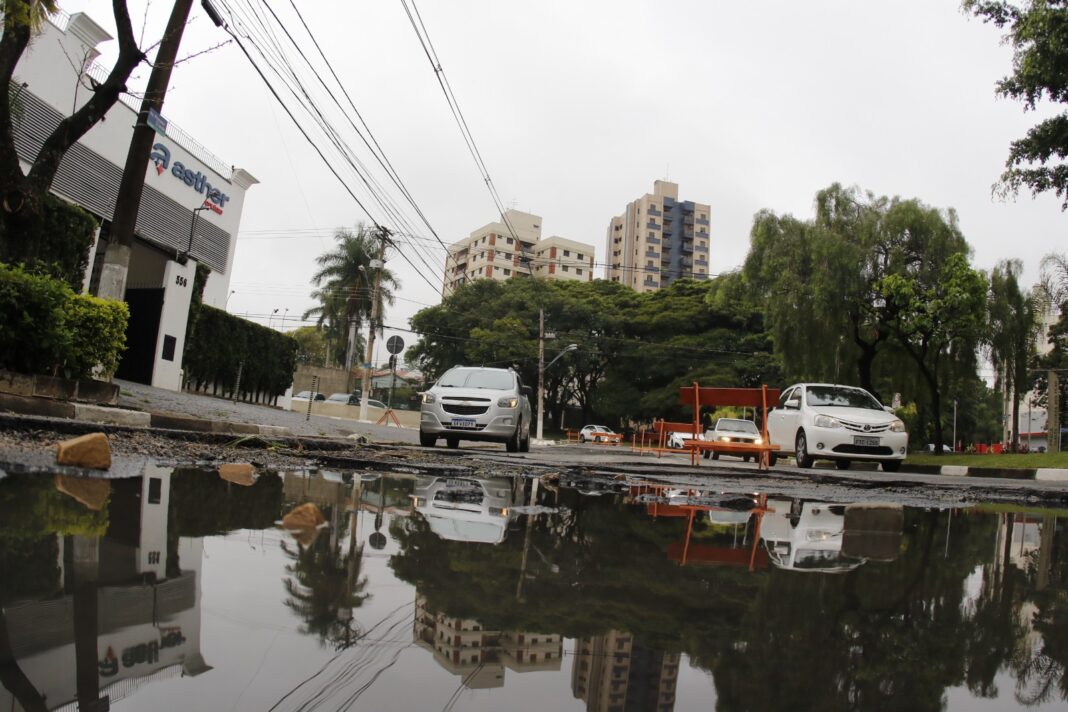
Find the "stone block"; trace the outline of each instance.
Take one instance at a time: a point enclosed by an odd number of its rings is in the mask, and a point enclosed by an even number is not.
[[[34,376],[7,371],[0,371],[0,392],[5,393],[23,396],[32,396],[34,388]]]
[[[291,429],[282,426],[260,425],[257,428],[258,433],[265,436],[274,437],[287,437],[292,435]]]
[[[249,463],[226,463],[219,466],[219,476],[226,481],[243,486],[250,486],[254,484],[256,480],[256,474],[255,467]]]
[[[106,479],[83,477],[74,477],[62,475],[55,475],[55,486],[56,490],[73,498],[91,510],[100,511],[106,505],[110,491],[110,481]]]
[[[74,407],[71,403],[44,398],[34,397],[29,397],[0,393],[0,410],[25,415],[59,418],[74,418]]]
[[[37,375],[35,379],[34,395],[64,400],[70,400],[74,398],[77,390],[77,382],[75,381],[63,378]]]
[[[83,402],[108,405],[114,405],[118,403],[120,389],[117,384],[95,380],[79,380],[76,385],[76,399]]]
[[[57,464],[104,470],[110,469],[111,463],[111,454],[109,441],[103,433],[91,433],[58,443],[56,458]]]
[[[151,417],[149,413],[124,409],[76,403],[73,405],[75,418],[82,421],[140,427],[147,427],[151,421]]]

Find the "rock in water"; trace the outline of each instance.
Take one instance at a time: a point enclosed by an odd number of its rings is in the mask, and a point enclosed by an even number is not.
[[[283,519],[283,527],[287,529],[315,529],[326,521],[321,512],[315,504],[311,503],[306,503],[291,510]]]

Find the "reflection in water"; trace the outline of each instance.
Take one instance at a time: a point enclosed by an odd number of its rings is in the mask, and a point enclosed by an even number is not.
[[[253,477],[155,469],[138,479],[109,481],[8,477],[0,485],[0,710],[32,710],[120,701],[168,676],[188,678],[169,702],[175,707],[203,707],[204,691],[238,690],[220,706],[242,708],[240,694],[248,686],[272,685],[269,701],[250,708],[330,709],[353,705],[374,709],[464,707],[465,695],[494,695],[491,706],[538,710],[551,691],[555,707],[592,710],[672,710],[700,698],[704,708],[940,709],[991,697],[1003,708],[1065,704],[1068,654],[1068,544],[1062,519],[1047,512],[933,510],[797,499],[759,493],[743,496],[633,484],[587,496],[564,484],[525,479],[305,472]],[[200,596],[205,539],[238,530],[275,530],[282,544],[247,560],[249,569],[264,567],[277,588],[263,590],[256,602],[287,642],[267,649],[231,647],[243,660],[202,648]],[[309,502],[321,510],[327,524],[304,540],[275,528],[283,513]],[[244,602],[222,581],[207,584],[221,610],[239,610]],[[216,578],[244,576],[247,570],[215,567]],[[704,674],[679,675],[691,666]]]

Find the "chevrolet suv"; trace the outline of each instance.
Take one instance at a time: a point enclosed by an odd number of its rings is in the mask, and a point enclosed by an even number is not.
[[[438,438],[444,438],[449,448],[457,448],[460,440],[504,442],[509,452],[529,452],[530,440],[531,408],[529,401],[531,387],[523,385],[518,374],[511,369],[456,366],[449,370],[428,390],[422,394],[420,422],[420,444],[425,447],[433,447]]]

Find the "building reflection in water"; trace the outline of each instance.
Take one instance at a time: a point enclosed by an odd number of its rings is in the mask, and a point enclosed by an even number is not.
[[[575,641],[571,682],[573,695],[585,702],[588,712],[670,712],[674,710],[679,669],[680,655],[656,650],[644,645],[631,634],[619,631],[611,631],[603,635],[581,638]]]
[[[203,553],[201,538],[169,538],[168,525],[172,469],[149,467],[140,479],[98,480],[55,477],[55,489],[90,512],[98,510],[107,529],[101,534],[55,534],[56,595],[28,602],[15,602],[3,608],[0,656],[4,687],[0,689],[0,709],[53,709],[76,702],[82,710],[107,709],[109,704],[129,696],[142,685],[160,678],[198,675],[211,669],[200,653],[200,575]],[[67,529],[78,529],[77,520],[68,521]]]

